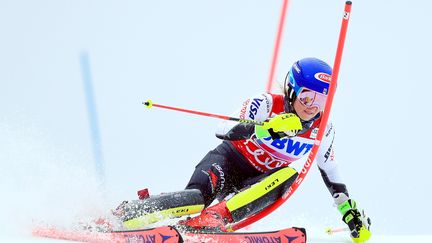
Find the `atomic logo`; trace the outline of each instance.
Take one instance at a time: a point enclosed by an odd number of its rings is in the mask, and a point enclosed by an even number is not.
[[[162,243],[166,241],[171,238],[173,237],[168,235],[158,234],[160,235],[162,239]]]
[[[285,234],[286,239],[287,237],[288,243],[290,243],[298,238],[298,236],[293,236],[295,237],[286,236]]]

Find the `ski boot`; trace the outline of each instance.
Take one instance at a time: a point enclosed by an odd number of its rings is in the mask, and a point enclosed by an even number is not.
[[[349,199],[344,193],[339,193],[334,196],[338,209],[343,216],[342,221],[346,223],[350,230],[351,238],[355,243],[359,243],[368,241],[371,236],[370,227],[371,222],[370,218],[365,215],[364,210],[360,212],[357,208],[356,202],[352,199]]]
[[[186,220],[182,220],[178,222],[179,228],[181,230],[183,229],[187,231],[196,232],[227,232],[231,231],[225,226],[233,221],[231,214],[228,209],[226,205],[226,201],[222,201],[218,203],[203,210],[200,215]]]

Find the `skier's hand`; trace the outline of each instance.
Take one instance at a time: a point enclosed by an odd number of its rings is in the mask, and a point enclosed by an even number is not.
[[[338,209],[343,215],[342,219],[347,225],[349,227],[352,240],[356,243],[365,242],[371,237],[370,227],[371,221],[369,217],[365,215],[364,210],[361,210],[361,212],[357,209],[355,201],[351,199],[349,199],[338,205]]]
[[[298,131],[302,129],[302,125],[300,119],[296,114],[292,113],[284,113],[276,116],[272,118],[268,121],[264,123],[262,127],[267,130],[271,133],[270,129],[271,130],[276,133],[281,132],[285,133],[289,136],[294,136],[296,135]]]

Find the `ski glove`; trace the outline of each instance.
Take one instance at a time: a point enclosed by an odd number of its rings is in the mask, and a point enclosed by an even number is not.
[[[302,129],[302,125],[300,119],[296,114],[292,113],[283,113],[276,116],[267,121],[262,125],[257,125],[255,129],[258,137],[261,138],[270,136],[274,139],[281,138],[287,136],[291,137],[296,136],[298,132]]]
[[[364,210],[359,211],[355,201],[351,199],[348,199],[338,204],[338,209],[343,216],[342,221],[346,223],[349,227],[352,240],[356,243],[365,242],[371,237],[370,226],[371,222],[370,218],[365,215]],[[337,199],[334,200],[337,201]]]

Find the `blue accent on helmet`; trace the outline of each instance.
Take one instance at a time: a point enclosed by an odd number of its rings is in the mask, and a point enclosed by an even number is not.
[[[297,96],[298,96],[302,89],[304,87],[317,92],[327,95],[329,87],[330,78],[332,74],[332,68],[328,64],[321,60],[316,58],[304,58],[294,63],[289,73],[289,81],[287,85],[293,88]]]

